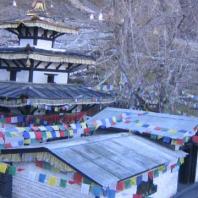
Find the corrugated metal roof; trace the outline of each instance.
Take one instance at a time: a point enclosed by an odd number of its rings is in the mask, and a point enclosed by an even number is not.
[[[71,140],[67,142],[61,141],[54,143],[46,143],[35,146],[26,147],[22,147],[18,149],[2,150],[2,154],[9,153],[14,153],[18,152],[22,153],[29,152],[38,152],[40,148],[44,152],[43,147],[47,151],[51,153],[73,168],[102,186],[106,186],[113,184],[117,182],[143,173],[153,169],[161,165],[169,163],[173,164],[177,162],[178,158],[183,158],[186,154],[182,151],[174,151],[137,136],[124,133],[119,134],[103,135],[89,137],[82,139],[75,140]]]
[[[124,134],[120,134],[116,135],[107,135],[91,137],[86,140],[82,143],[78,143],[75,145],[69,146],[63,145],[59,145],[58,148],[52,148],[50,145],[46,146],[49,150],[60,158],[67,163],[74,167],[85,175],[92,179],[102,186],[107,186],[111,184],[119,181],[142,173],[159,166],[163,164],[177,162],[178,157],[184,157],[185,153],[181,151],[173,151],[142,138],[137,136]]]
[[[112,108],[107,108],[102,111],[88,120],[88,126],[92,126],[95,121],[98,120],[102,120],[107,118],[111,118],[114,116],[118,116],[122,114],[127,114],[127,117],[132,121],[127,123],[123,122],[118,122],[112,127],[115,128],[129,130],[133,131],[137,131],[141,133],[146,132],[148,132],[152,134],[159,135],[167,137],[169,137],[172,139],[182,139],[189,136],[193,136],[196,132],[194,130],[194,126],[195,128],[198,124],[198,118],[194,117],[191,117],[174,115],[158,113],[148,112],[133,110],[126,109]],[[150,126],[144,127],[143,127],[139,125],[135,122],[134,121],[138,120],[140,124],[141,123],[149,125]],[[176,134],[174,131],[173,133],[169,131],[162,129],[175,130],[176,130]],[[160,128],[163,130],[157,130],[154,128]]]
[[[13,99],[14,101],[18,99],[22,96],[24,96],[28,97],[28,99],[24,104],[16,103],[12,102],[12,100],[8,101],[0,101],[0,105],[3,106],[8,106],[13,104],[15,105],[19,105],[23,106],[28,104],[28,100],[31,105],[32,104],[61,105],[68,104],[91,104],[112,103],[113,99],[111,95],[104,93],[92,90],[80,85],[73,85],[69,84],[65,85],[57,84],[43,84],[31,83],[9,82],[0,82],[0,98],[6,98]]]

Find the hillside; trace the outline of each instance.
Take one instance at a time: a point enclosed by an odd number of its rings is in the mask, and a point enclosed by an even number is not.
[[[48,13],[50,17],[63,22],[68,25],[81,28],[79,36],[65,36],[56,41],[56,47],[65,49],[81,53],[94,55],[97,59],[97,65],[85,73],[80,76],[74,76],[74,80],[92,86],[105,83],[114,85],[118,97],[119,105],[125,105],[148,110],[171,112],[181,114],[186,114],[198,115],[197,111],[198,107],[198,82],[197,78],[198,74],[198,57],[197,53],[198,49],[198,5],[196,0],[130,0],[126,1],[122,0],[57,0],[51,1],[47,0]],[[30,7],[32,1],[28,0],[17,0],[17,7],[13,7],[12,0],[0,0],[0,20],[11,20],[25,16],[26,12]],[[9,34],[1,30],[1,37],[0,46],[17,44],[16,38]],[[101,11],[105,20],[99,21],[98,16]],[[95,16],[95,20],[90,20],[89,16],[92,12]]]

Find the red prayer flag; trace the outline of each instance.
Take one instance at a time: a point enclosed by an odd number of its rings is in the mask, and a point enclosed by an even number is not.
[[[118,192],[121,191],[123,191],[125,186],[124,182],[123,181],[119,181],[121,182],[118,182],[116,189]]]
[[[60,131],[60,137],[65,137],[65,132],[64,131]]]
[[[12,147],[11,143],[6,143],[5,146],[6,149],[11,148],[12,148]]]
[[[36,166],[41,168],[45,167],[43,165],[43,162],[41,161],[36,161]]]
[[[87,136],[88,134],[89,136],[90,130],[89,128],[85,128],[84,131],[84,132]]]
[[[198,143],[198,136],[194,136],[193,135],[192,140],[194,143]]]
[[[41,140],[42,138],[42,133],[40,132],[35,132],[36,138],[37,140]]]
[[[176,143],[178,145],[183,145],[184,143],[184,141],[182,140],[177,140]]]
[[[134,194],[133,197],[134,198],[143,198],[142,195],[138,194]]]
[[[148,177],[152,180],[154,177],[153,171],[151,171],[148,173]]]
[[[11,117],[8,117],[5,119],[6,123],[11,123]]]
[[[74,182],[77,184],[81,184],[82,182],[83,177],[82,177],[78,172],[74,174]]]

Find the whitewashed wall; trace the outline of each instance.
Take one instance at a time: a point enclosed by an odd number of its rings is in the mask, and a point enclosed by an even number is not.
[[[38,39],[37,43],[37,47],[44,49],[52,49],[52,41],[42,40]]]
[[[56,82],[54,83],[61,84],[66,84],[68,80],[68,74],[66,73],[61,73],[49,72],[45,72],[35,71],[34,73],[33,82],[36,83],[47,83],[47,75],[45,75],[45,73],[52,74],[58,74],[55,77],[54,81]]]
[[[195,182],[198,182],[198,152],[197,154],[197,158],[196,171],[196,175]]]
[[[10,72],[9,72],[5,69],[0,69],[0,81],[6,81],[10,80]]]
[[[19,164],[19,167],[25,169],[24,173],[17,174],[13,179],[13,198],[36,198],[40,197],[45,198],[94,198],[94,196],[90,194],[91,195],[86,195],[81,193],[81,188],[77,185],[68,185],[66,189],[59,187],[51,187],[46,184],[39,183],[37,178],[39,173],[44,173],[50,176],[55,176],[67,179],[64,174],[56,173],[51,174],[48,170],[44,170],[37,167],[32,163]],[[157,192],[151,198],[169,198],[173,196],[177,192],[177,188],[178,172],[172,173],[168,172],[160,175],[158,178],[154,178],[154,182],[158,187]],[[134,193],[136,195],[137,186],[132,188],[121,192],[116,194],[116,198],[132,198]]]
[[[170,171],[163,174],[162,174],[158,177],[154,179],[154,184],[157,185],[157,192],[154,194],[150,196],[153,198],[169,198],[176,194],[177,190],[178,176],[178,172],[171,173]],[[137,187],[133,187],[133,188],[124,191],[117,194],[116,197],[117,198],[132,198],[134,193],[135,195],[136,193]]]
[[[67,84],[68,80],[68,75],[67,73],[49,72],[44,72],[36,71],[34,72],[33,83],[47,83],[47,75],[44,74],[46,73],[57,74],[54,79],[55,83],[60,84]],[[29,78],[29,71],[19,71],[21,72],[17,72],[16,81],[19,82],[28,82]],[[10,72],[4,69],[0,69],[0,81],[9,81],[10,79]]]
[[[25,47],[29,44],[31,46],[33,46],[33,39],[20,39],[19,43],[20,45],[20,47]]]
[[[17,72],[16,81],[19,82],[28,82],[29,78],[29,71],[19,71],[21,72]]]
[[[38,38],[36,47],[43,49],[52,49],[52,41],[42,40],[43,39],[39,39]],[[25,47],[29,44],[31,46],[35,46],[33,43],[33,39],[20,39],[20,47]]]
[[[59,173],[55,173],[51,174],[48,170],[44,170],[37,167],[33,164],[31,163],[27,163],[25,164],[21,164],[17,167],[23,168],[26,170],[22,172],[24,173],[20,173],[13,177],[13,190],[12,188],[13,194],[13,198],[93,198],[93,196],[92,195],[88,195],[82,194],[79,185],[72,185],[68,184],[66,188],[56,187],[52,187],[47,184],[45,184],[38,182],[37,178],[39,173],[44,173],[50,176],[56,176],[64,179],[65,177],[64,175]]]

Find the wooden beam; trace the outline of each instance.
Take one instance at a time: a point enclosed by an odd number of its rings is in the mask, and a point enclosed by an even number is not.
[[[62,65],[62,63],[60,63],[56,68],[57,72],[59,70]]]
[[[74,66],[66,69],[68,73],[69,72],[74,72],[75,70],[76,69],[82,66],[82,64],[78,64]]]
[[[39,66],[42,62],[40,60],[34,67],[34,68],[38,68]]]
[[[52,63],[50,61],[45,67],[45,69],[48,69],[49,67]]]
[[[6,30],[18,36],[19,34],[19,33],[10,28],[7,28]]]
[[[55,39],[63,35],[64,35],[64,33],[61,33],[57,34],[55,37],[54,35],[54,39]]]
[[[19,68],[21,68],[21,67],[17,62],[16,60],[11,61]]]
[[[33,67],[34,65],[34,61],[32,60],[30,60],[31,64],[29,71],[29,82],[33,82],[33,77],[34,67]]]
[[[37,45],[38,37],[38,27],[34,27],[34,31],[33,35],[34,33],[33,38],[34,36],[33,44],[36,45]]]
[[[5,59],[1,59],[3,63],[4,62],[7,66],[7,67],[11,67],[10,66],[6,60]]]
[[[38,68],[34,68],[36,67],[33,68],[35,72],[36,71],[49,72],[55,72],[64,73],[68,73],[65,69],[61,70],[59,70],[57,71],[56,69],[52,69]],[[21,70],[28,71],[30,70],[30,68],[26,66],[25,68],[19,68],[21,69],[17,68],[15,69],[21,71]],[[6,69],[9,67],[5,66],[0,66],[0,69]]]
[[[25,68],[26,67],[25,63],[21,60],[18,60],[19,63]]]

